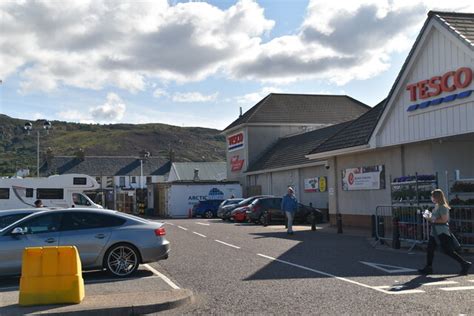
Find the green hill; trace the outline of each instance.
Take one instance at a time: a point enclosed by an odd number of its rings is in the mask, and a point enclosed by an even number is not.
[[[219,134],[220,130],[194,127],[180,127],[162,124],[113,124],[105,125],[70,123],[59,121],[51,121],[53,127],[48,136],[43,128],[43,121],[32,122],[34,130],[28,136],[24,129],[24,125],[27,121],[0,114],[0,176],[11,176],[18,168],[29,168],[33,174],[36,169],[36,129],[40,129],[40,148],[42,158],[48,147],[52,149],[53,155],[73,155],[81,147],[87,156],[138,156],[140,151],[147,150],[154,156],[169,157],[169,148],[174,151],[175,161],[225,161],[225,137]]]

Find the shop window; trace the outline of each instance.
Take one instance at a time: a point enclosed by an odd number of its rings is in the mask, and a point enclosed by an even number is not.
[[[151,176],[147,176],[146,179],[146,184],[151,184],[152,182],[152,177]]]
[[[87,183],[87,178],[83,177],[74,177],[73,180],[73,185],[86,185]]]
[[[125,187],[125,177],[120,177],[119,180],[119,186],[121,187]]]
[[[38,188],[37,191],[37,199],[64,199],[64,190],[62,189]]]
[[[137,177],[133,176],[131,178],[131,183],[136,184],[136,178]]]
[[[8,188],[0,188],[0,199],[9,199],[10,189]]]

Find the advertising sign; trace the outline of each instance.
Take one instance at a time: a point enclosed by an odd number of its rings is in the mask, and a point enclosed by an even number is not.
[[[237,156],[233,156],[230,161],[231,167],[231,171],[233,172],[240,171],[242,168],[244,164],[244,160],[243,159],[239,159],[239,155],[235,155]]]
[[[227,137],[228,151],[231,152],[236,150],[241,149],[244,147],[244,134],[243,132],[239,132],[239,133],[234,134]]]
[[[344,191],[359,190],[370,190],[385,189],[385,174],[384,165],[378,165],[376,166],[371,166],[354,168],[346,169],[342,170],[342,188]]]
[[[307,192],[326,192],[327,187],[326,186],[327,181],[326,177],[316,177],[312,178],[304,179],[304,191]]]

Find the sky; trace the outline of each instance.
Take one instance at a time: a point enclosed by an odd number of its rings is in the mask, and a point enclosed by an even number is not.
[[[171,1],[113,0],[78,0],[18,1],[2,0],[0,8],[0,113],[17,118],[34,120],[41,119],[100,124],[121,123],[162,123],[180,126],[196,126],[223,129],[238,117],[240,106],[244,112],[270,93],[300,93],[348,95],[373,107],[386,97],[430,10],[474,12],[474,1],[456,0],[442,2],[434,0],[256,0]]]

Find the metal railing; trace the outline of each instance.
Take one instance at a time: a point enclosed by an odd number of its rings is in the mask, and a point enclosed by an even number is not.
[[[405,242],[411,245],[410,250],[420,244],[427,243],[429,239],[431,227],[429,222],[424,219],[422,215],[423,210],[418,206],[377,206],[373,221],[375,237],[378,242],[390,242],[394,248],[399,248],[399,242]],[[464,206],[460,207],[453,207],[450,212],[450,227],[451,231],[459,241],[463,248],[470,248],[474,247],[474,206]]]

